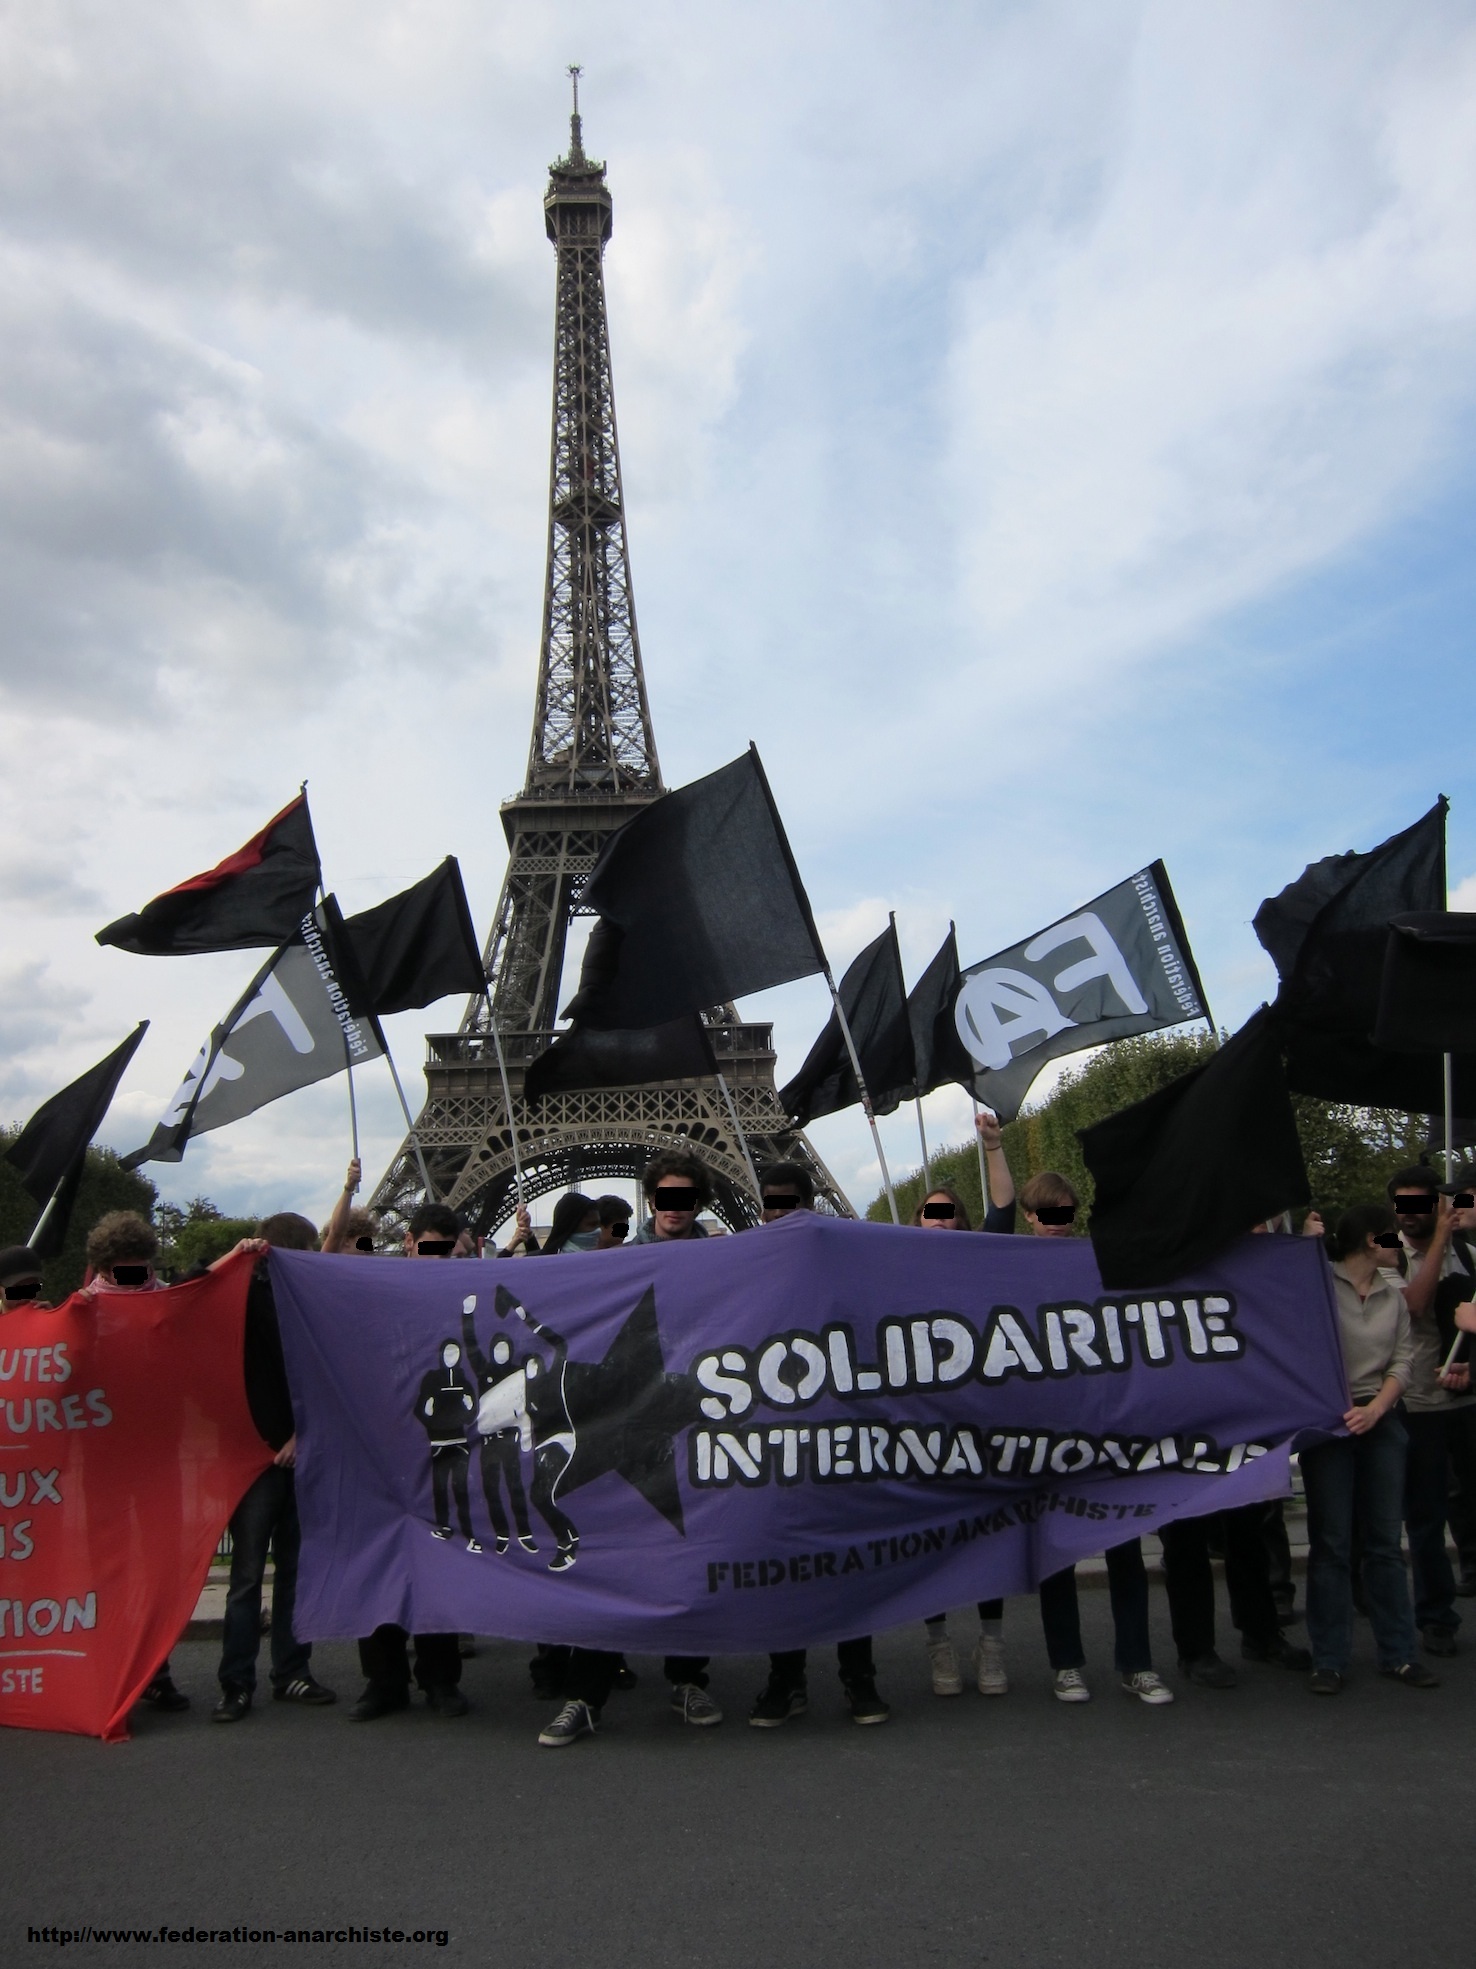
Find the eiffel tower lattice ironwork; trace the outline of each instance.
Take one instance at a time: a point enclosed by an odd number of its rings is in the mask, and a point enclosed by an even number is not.
[[[603,276],[603,253],[613,225],[604,165],[584,155],[575,70],[570,154],[552,165],[543,209],[558,263],[547,567],[537,699],[525,787],[500,809],[511,858],[484,956],[489,996],[470,1001],[458,1032],[427,1038],[427,1099],[415,1129],[435,1192],[483,1232],[504,1221],[513,1205],[515,1131],[527,1199],[603,1177],[634,1177],[662,1149],[692,1148],[716,1177],[716,1212],[734,1229],[756,1221],[758,1205],[718,1082],[694,1079],[549,1095],[530,1111],[521,1098],[526,1065],[553,1040],[569,922],[581,912],[582,886],[608,837],[663,790],[646,692],[631,588]],[[807,1140],[785,1117],[775,1092],[772,1026],[742,1022],[729,1004],[705,1012],[715,1053],[755,1161],[792,1158],[812,1170],[820,1209],[850,1216],[850,1205]],[[426,1195],[412,1141],[407,1139],[372,1197],[375,1208],[402,1218]],[[511,1096],[509,1114],[488,1015],[502,1043]]]

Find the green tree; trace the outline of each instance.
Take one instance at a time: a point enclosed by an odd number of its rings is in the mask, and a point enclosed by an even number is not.
[[[1084,1202],[1077,1233],[1086,1233],[1094,1187],[1083,1160],[1077,1132],[1154,1092],[1209,1058],[1216,1046],[1208,1034],[1169,1031],[1116,1042],[1061,1078],[1049,1096],[1003,1128],[1004,1147],[1017,1187],[1044,1168],[1066,1175]],[[1298,1095],[1292,1101],[1315,1205],[1330,1225],[1352,1204],[1382,1197],[1386,1181],[1401,1166],[1418,1161],[1429,1133],[1427,1118],[1390,1110],[1357,1108]],[[978,1159],[973,1142],[947,1146],[931,1158],[933,1180],[950,1182],[964,1198],[976,1223],[983,1217]],[[906,1222],[924,1193],[924,1176],[918,1168],[895,1184],[899,1213]],[[867,1205],[868,1219],[890,1221],[884,1192]]]

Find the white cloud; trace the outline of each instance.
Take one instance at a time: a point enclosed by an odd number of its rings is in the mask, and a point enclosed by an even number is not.
[[[142,1013],[156,1021],[109,1128],[129,1147],[239,986],[250,959],[155,965],[95,948],[96,925],[235,846],[308,776],[329,878],[357,908],[458,850],[484,927],[504,868],[496,804],[521,784],[540,618],[553,268],[539,209],[546,162],[565,143],[563,62],[585,61],[586,141],[609,161],[616,225],[607,265],[636,592],[662,763],[674,784],[759,741],[839,973],[895,905],[910,978],[956,916],[966,961],[1025,933],[1161,852],[1169,857],[1218,1009],[1256,996],[1266,973],[1246,927],[1257,900],[1346,833],[1379,834],[1366,779],[1286,725],[1288,689],[1308,679],[1365,768],[1374,738],[1311,634],[1291,665],[1225,623],[1359,557],[1469,467],[1476,327],[1476,29],[1469,5],[1138,3],[755,5],[739,14],[579,0],[545,11],[494,0],[247,0],[233,9],[84,9],[37,0],[0,31],[0,697],[8,801],[0,886],[14,947],[35,957],[6,997],[16,1042],[4,1095],[16,1110],[101,1054]],[[194,1151],[175,1184],[257,1201],[337,1176],[338,1094],[319,1089]],[[790,1073],[826,1014],[814,980],[764,999]],[[852,1115],[816,1131],[858,1199],[874,1188],[866,1127]],[[393,1102],[368,1102],[365,1158],[383,1161],[399,1140]],[[1390,828],[1429,802],[1382,771]],[[908,1157],[906,1113],[883,1125],[889,1154]],[[413,1082],[419,1031],[397,1041]]]

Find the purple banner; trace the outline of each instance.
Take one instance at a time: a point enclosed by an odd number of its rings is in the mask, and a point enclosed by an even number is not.
[[[846,1638],[978,1599],[1024,1592],[1061,1567],[1174,1519],[1287,1493],[1289,1445],[1302,1432],[1336,1430],[1348,1401],[1326,1259],[1315,1240],[1249,1236],[1206,1271],[1145,1296],[1103,1293],[1086,1240],[932,1234],[799,1214],[738,1237],[519,1261],[392,1260],[272,1251],[271,1266],[298,1423],[298,1496],[304,1537],[296,1622],[304,1638],[353,1638],[391,1620],[413,1631],[462,1631],[646,1652],[753,1652]]]

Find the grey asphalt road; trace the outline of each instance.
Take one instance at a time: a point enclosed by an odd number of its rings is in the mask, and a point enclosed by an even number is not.
[[[890,1969],[897,1965],[1073,1965],[1073,1969],[1242,1969],[1248,1964],[1439,1969],[1476,1960],[1468,1865],[1476,1814],[1476,1651],[1441,1666],[1444,1688],[1424,1695],[1376,1678],[1367,1626],[1360,1623],[1355,1681],[1341,1699],[1317,1699],[1288,1671],[1248,1666],[1236,1692],[1191,1690],[1174,1674],[1161,1586],[1154,1585],[1155,1648],[1179,1695],[1174,1707],[1148,1710],[1117,1689],[1105,1593],[1082,1594],[1094,1702],[1075,1709],[1054,1703],[1034,1607],[1011,1601],[1006,1624],[1012,1691],[1002,1699],[932,1697],[918,1629],[878,1640],[879,1681],[895,1712],[883,1728],[856,1728],[844,1713],[828,1651],[812,1654],[810,1716],[776,1731],[751,1731],[744,1719],[765,1665],[749,1658],[718,1662],[713,1684],[728,1716],[719,1730],[684,1729],[668,1712],[658,1663],[639,1659],[640,1688],[612,1699],[601,1736],[553,1753],[534,1741],[548,1708],[530,1697],[524,1647],[487,1642],[465,1670],[473,1714],[450,1724],[415,1710],[357,1727],[338,1709],[302,1712],[269,1702],[229,1729],[208,1722],[217,1654],[208,1641],[182,1643],[173,1662],[196,1707],[184,1717],[143,1716],[126,1746],[20,1732],[4,1735],[0,1951],[5,1962],[309,1964],[504,1963],[527,1969],[591,1966]],[[448,1930],[447,1943],[32,1943],[30,1928],[93,1925]],[[314,1666],[348,1701],[359,1688],[353,1649],[325,1646]],[[951,1629],[972,1640],[973,1616],[959,1614]]]

